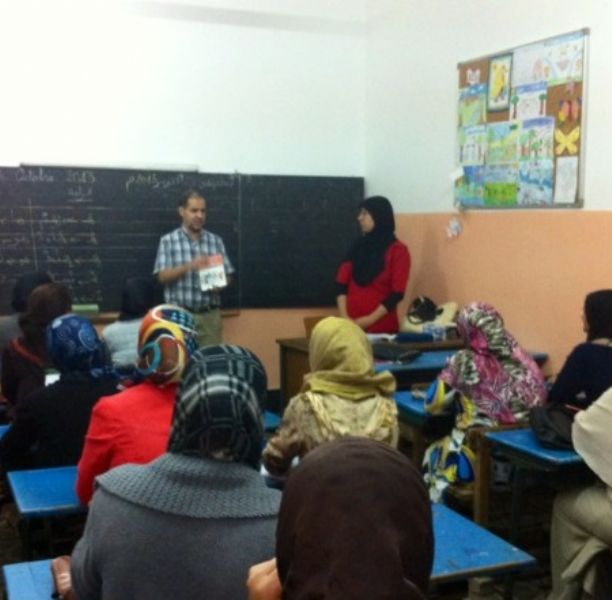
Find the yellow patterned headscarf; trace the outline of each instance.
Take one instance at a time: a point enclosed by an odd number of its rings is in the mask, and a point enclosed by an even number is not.
[[[395,379],[389,371],[375,373],[371,346],[363,330],[350,320],[336,317],[328,317],[319,322],[313,330],[309,346],[309,357],[311,372],[305,376],[301,392],[309,391],[332,394],[348,399],[359,400],[376,395],[391,397],[396,389]]]

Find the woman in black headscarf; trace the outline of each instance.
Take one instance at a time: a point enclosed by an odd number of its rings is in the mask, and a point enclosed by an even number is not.
[[[354,320],[361,328],[371,333],[396,333],[399,329],[399,321],[397,313],[397,306],[404,296],[408,280],[411,260],[407,246],[395,238],[395,222],[392,208],[388,199],[381,196],[374,196],[364,200],[359,206],[358,220],[362,234],[353,244],[341,265],[336,276],[337,300],[340,316]]]
[[[262,412],[267,383],[264,367],[253,353],[237,345],[204,346],[193,354],[184,373],[173,422],[168,452],[147,465],[125,464],[99,476],[83,537],[76,546],[72,559],[72,583],[77,597],[107,600],[122,598],[154,598],[158,600],[246,599],[245,579],[249,566],[271,555],[274,549],[274,534],[280,494],[266,486],[259,469],[264,430]]]
[[[421,475],[405,456],[383,443],[363,438],[348,437],[321,445],[308,454],[287,480],[283,493],[277,530],[276,560],[257,565],[251,571],[248,584],[252,600],[289,600],[320,598],[327,600],[367,599],[420,600],[425,598],[433,561],[433,529],[430,503]]]
[[[548,395],[549,402],[568,404],[581,409],[586,408],[604,392],[612,386],[612,290],[600,290],[588,294],[585,300],[583,316],[583,328],[587,338],[586,342],[578,344],[569,355]]]

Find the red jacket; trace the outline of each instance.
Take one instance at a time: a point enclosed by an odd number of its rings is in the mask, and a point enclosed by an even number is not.
[[[94,478],[114,467],[126,463],[145,464],[166,452],[168,444],[178,385],[159,387],[149,382],[144,382],[115,395],[101,398],[94,407],[81,458],[78,465],[77,494],[84,504],[90,501],[94,491]]]
[[[398,240],[397,240],[388,247],[385,256],[385,267],[368,286],[363,287],[354,282],[352,272],[353,266],[350,261],[346,261],[341,264],[336,277],[336,282],[347,286],[347,313],[352,320],[369,314],[377,308],[394,292],[404,294],[406,289],[410,270],[411,260],[407,246]],[[399,329],[399,323],[396,307],[367,329],[368,333],[396,333]]]

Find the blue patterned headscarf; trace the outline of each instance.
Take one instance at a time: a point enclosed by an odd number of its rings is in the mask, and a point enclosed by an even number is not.
[[[53,365],[62,373],[87,373],[94,377],[99,377],[110,372],[108,356],[104,346],[91,322],[85,318],[72,313],[55,318],[47,327],[47,347]]]
[[[250,351],[242,347],[230,345],[203,346],[192,357],[185,370],[177,403],[168,452],[241,462],[259,469],[264,431],[262,414],[265,404],[267,381],[265,370],[260,360]]]

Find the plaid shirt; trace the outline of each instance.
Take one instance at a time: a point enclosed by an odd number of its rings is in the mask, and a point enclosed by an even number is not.
[[[210,255],[219,254],[223,256],[225,270],[227,275],[233,273],[234,269],[227,255],[224,244],[220,236],[204,230],[198,241],[192,240],[184,229],[181,227],[161,237],[153,272],[156,274],[163,270],[183,265],[202,255]],[[172,283],[165,285],[164,294],[165,301],[185,308],[193,312],[198,312],[206,308],[220,307],[220,298],[217,292],[202,292],[200,288],[199,272],[195,271],[190,271],[183,277]]]

